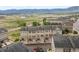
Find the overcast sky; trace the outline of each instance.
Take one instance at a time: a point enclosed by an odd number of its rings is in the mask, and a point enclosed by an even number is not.
[[[79,6],[79,0],[0,0],[0,10],[11,9],[46,9],[49,8],[47,9],[60,8],[66,8],[70,6]]]

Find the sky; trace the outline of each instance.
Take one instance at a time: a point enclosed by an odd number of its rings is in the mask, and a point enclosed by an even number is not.
[[[79,0],[0,0],[0,10],[13,9],[48,9],[61,8],[66,8],[70,6],[79,6]]]
[[[58,6],[56,5],[61,6],[66,6],[79,5],[79,0],[0,0],[0,6],[17,6],[15,5],[20,6]]]
[[[0,6],[0,10],[4,10],[11,9],[51,9],[60,8],[64,9],[62,8],[67,8],[71,6]]]

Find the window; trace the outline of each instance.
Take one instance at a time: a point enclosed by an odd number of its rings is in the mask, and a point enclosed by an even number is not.
[[[52,35],[53,34],[49,34],[50,38]]]
[[[28,32],[31,33],[31,31]]]
[[[24,38],[22,38],[21,41],[24,41]]]
[[[4,41],[1,41],[1,43],[4,43]]]
[[[65,48],[64,47],[63,52],[71,52],[71,48]]]
[[[36,41],[40,41],[40,38],[39,38],[37,39],[36,40]]]
[[[35,38],[35,36],[31,36],[34,38]]]
[[[45,37],[44,42],[48,42],[48,38],[46,38]]]
[[[45,35],[48,36],[48,34]]]
[[[28,41],[32,41],[32,39],[28,39]]]
[[[41,35],[42,38],[44,35]]]
[[[48,40],[48,38],[45,38],[45,40]]]

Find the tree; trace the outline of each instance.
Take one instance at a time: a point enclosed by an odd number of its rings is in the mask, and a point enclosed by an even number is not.
[[[43,19],[43,24],[46,25],[47,23],[46,22],[46,18]]]
[[[71,32],[67,29],[66,29],[62,31],[62,34],[67,34]]]
[[[48,22],[44,22],[44,25],[50,25],[50,23]]]
[[[50,23],[46,21],[46,18],[43,19],[43,24],[46,25],[50,25]]]
[[[73,34],[78,34],[78,32],[77,31],[73,31]]]
[[[39,26],[41,24],[38,22],[33,22],[32,25],[35,26]]]
[[[43,21],[43,23],[46,22],[46,18],[44,18]]]

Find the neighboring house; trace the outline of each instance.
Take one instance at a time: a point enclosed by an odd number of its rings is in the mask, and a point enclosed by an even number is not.
[[[61,22],[69,21],[70,19],[70,17],[59,17],[57,18],[46,18],[48,22],[52,22],[56,21]]]
[[[5,41],[9,38],[8,37],[7,30],[4,28],[0,28],[0,46],[1,48],[3,43],[4,44],[6,45]]]
[[[69,20],[62,23],[62,25],[63,30],[66,29],[67,29],[71,31],[73,30],[73,22],[74,24],[73,20]]]
[[[43,51],[47,51],[48,49],[52,49],[52,47],[54,51],[54,45],[52,36],[55,34],[62,34],[62,27],[60,26],[53,25],[55,26],[51,25],[45,25],[43,26],[38,26],[26,27],[21,29],[21,36],[20,37],[22,42],[23,42],[29,47],[33,50],[37,49],[38,48],[42,49]]]
[[[79,53],[79,45],[78,47],[79,43],[78,45],[79,41],[79,35],[75,35],[75,33],[72,37],[72,35],[65,34],[67,35],[63,35],[62,32],[63,29],[68,28],[69,30],[73,30],[73,25],[74,21],[71,19],[70,21],[70,18],[63,18],[63,21],[59,22],[60,21],[55,21],[54,19],[54,23],[52,20],[53,25],[49,25],[35,26],[31,26],[22,28],[20,34],[20,41],[22,41],[25,45],[26,43],[27,48],[28,47],[33,51],[38,51],[36,52],[41,51],[51,51],[52,50],[54,52],[77,52],[78,51]]]
[[[55,24],[61,24],[62,26],[63,31],[65,29],[67,29],[72,30],[73,28],[73,24],[75,21],[76,20],[70,17],[66,16],[67,17],[60,17],[55,19],[51,18],[47,18],[47,22],[49,22],[54,25]]]
[[[53,36],[54,40],[55,50],[55,52],[79,52],[79,35],[72,35],[74,36],[70,35],[55,35]]]
[[[16,42],[18,43],[13,43],[2,48],[0,48],[0,52],[31,52],[31,50],[26,47],[27,46],[20,42]]]

